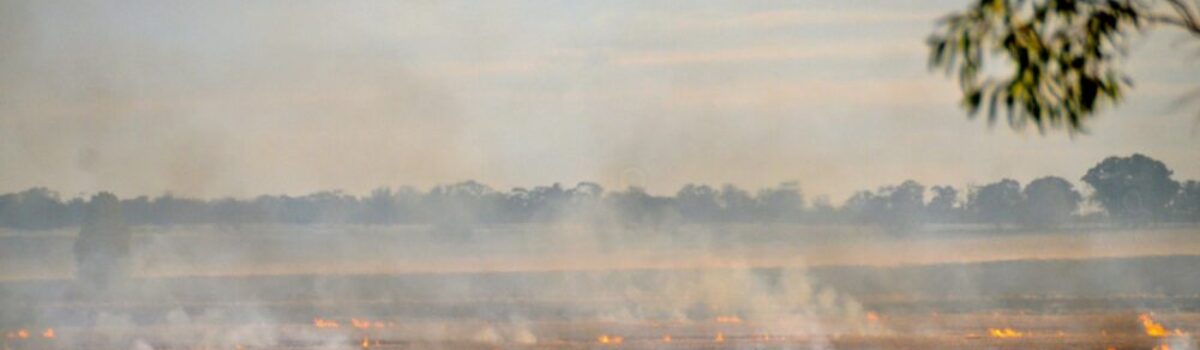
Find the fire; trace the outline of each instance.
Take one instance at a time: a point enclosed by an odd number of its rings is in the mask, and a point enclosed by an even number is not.
[[[718,323],[731,323],[735,324],[737,323],[741,323],[742,321],[739,316],[733,315],[735,316],[719,316],[714,319]]]
[[[339,328],[340,326],[337,321],[323,319],[319,318],[314,318],[313,324],[318,328]]]
[[[29,332],[25,329],[19,329],[16,334],[16,337],[20,339],[25,339],[29,337]]]
[[[1138,317],[1144,328],[1147,335],[1153,337],[1162,337],[1167,336],[1167,332],[1162,324],[1156,322],[1147,314],[1142,314]]]
[[[871,323],[875,323],[879,321],[879,315],[872,311],[870,311],[866,313],[866,320]]]
[[[660,340],[664,343],[670,343],[672,340],[671,336],[668,333],[667,335],[663,335],[662,339]]]
[[[1006,328],[1000,329],[990,328],[988,332],[991,337],[1000,338],[1017,338],[1023,335],[1021,332],[1016,331],[1011,328]]]
[[[352,317],[351,321],[352,325],[354,328],[365,329],[369,328],[373,325],[372,324],[369,320],[360,320]]]
[[[714,340],[715,342],[720,343],[724,342],[725,340],[723,333],[719,332],[718,332],[715,337]]]
[[[610,336],[605,334],[598,337],[597,340],[600,344],[620,344],[623,342],[623,338],[620,336]]]
[[[369,340],[367,336],[364,336],[361,343],[361,347],[365,349],[365,348],[369,348],[370,345]]]
[[[1171,350],[1171,348],[1169,344],[1159,344],[1152,349],[1155,350]]]
[[[55,333],[53,329],[54,328],[47,328],[41,335],[45,338],[55,338]]]

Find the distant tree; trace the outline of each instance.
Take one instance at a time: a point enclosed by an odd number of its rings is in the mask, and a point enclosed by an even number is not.
[[[46,188],[36,187],[17,193],[0,196],[0,224],[12,228],[26,230],[40,230],[51,229],[75,224],[59,197],[57,193]]]
[[[558,183],[555,183],[550,186],[542,186],[534,187],[528,194],[529,205],[533,221],[538,222],[547,222],[560,218],[566,206],[571,201],[571,194]]]
[[[930,218],[940,222],[953,222],[961,219],[958,195],[958,190],[951,186],[933,186],[931,189],[934,195],[931,199],[926,209]]]
[[[1189,180],[1182,185],[1180,190],[1171,203],[1171,210],[1177,220],[1188,222],[1200,222],[1200,182]]]
[[[394,224],[399,221],[399,211],[397,202],[390,188],[382,187],[372,191],[370,195],[362,200],[364,208],[361,215],[362,222],[369,224],[383,225]]]
[[[1020,213],[1019,209],[1023,199],[1020,185],[1017,181],[1008,179],[1003,180],[974,189],[968,196],[967,206],[972,215],[982,222],[998,225],[1014,223],[1019,219]]]
[[[126,223],[133,225],[142,225],[149,224],[156,221],[151,203],[148,197],[144,196],[140,196],[135,198],[122,200],[121,202],[122,210]]]
[[[804,199],[797,182],[785,182],[774,188],[769,187],[760,190],[756,197],[758,209],[755,210],[759,219],[770,221],[790,221],[799,220],[804,210]]]
[[[603,210],[605,190],[601,185],[591,182],[580,182],[568,191],[568,202],[565,209],[565,216],[572,220],[585,222],[590,221],[594,222],[604,219],[607,212]]]
[[[1037,179],[1027,184],[1024,190],[1024,211],[1025,223],[1033,227],[1046,228],[1057,227],[1067,222],[1078,209],[1082,196],[1074,189],[1072,184],[1066,180],[1058,177],[1049,176]]]
[[[1101,205],[1112,218],[1129,223],[1138,224],[1164,218],[1167,214],[1166,207],[1179,189],[1179,184],[1171,179],[1172,171],[1162,162],[1140,154],[1134,154],[1129,157],[1108,157],[1088,171],[1082,180],[1094,189],[1093,199]]]
[[[673,198],[655,196],[648,193],[640,187],[630,187],[623,191],[612,193],[605,199],[609,206],[615,210],[618,220],[626,224],[643,225],[655,225],[669,222],[677,218],[678,213],[675,208]]]
[[[575,205],[591,205],[601,200],[605,193],[604,188],[599,184],[591,182],[579,182],[575,187],[570,190],[570,194],[571,202]]]
[[[843,207],[858,221],[866,223],[874,223],[892,232],[901,232],[913,229],[923,223],[924,201],[924,186],[910,179],[898,186],[884,186],[874,193],[867,191],[861,191],[852,196]]]
[[[726,221],[743,221],[750,220],[753,216],[756,205],[755,199],[746,191],[731,184],[727,184],[722,186],[717,198],[722,211],[722,219]]]
[[[845,219],[841,217],[828,196],[823,195],[815,197],[812,203],[812,209],[807,215],[806,219],[810,222],[825,223],[841,221]]]
[[[471,237],[475,224],[498,222],[498,207],[502,204],[504,197],[491,188],[475,181],[466,181],[459,183],[434,187],[424,197],[422,205],[431,221],[439,230],[450,238],[465,239]]]
[[[236,227],[240,225],[261,223],[267,220],[266,215],[262,209],[258,207],[252,202],[242,201],[232,198],[224,198],[209,202],[212,223],[224,226]]]
[[[682,217],[690,221],[701,222],[709,222],[718,220],[722,209],[718,201],[718,191],[706,185],[701,185],[687,184],[676,193],[675,198],[675,202],[679,212]]]
[[[93,196],[88,203],[82,227],[74,245],[77,279],[94,288],[105,289],[111,282],[123,280],[129,276],[129,263],[131,236],[122,214],[120,201],[111,193],[103,192]]]
[[[904,182],[900,185],[892,189],[888,195],[890,210],[889,223],[893,226],[905,230],[911,229],[916,227],[923,223],[924,219],[923,215],[925,206],[924,199],[925,187],[915,181],[909,180]]]
[[[957,75],[963,106],[974,116],[983,105],[987,105],[989,121],[995,121],[998,107],[1007,110],[1009,124],[1016,129],[1031,123],[1041,130],[1048,126],[1067,126],[1070,131],[1082,130],[1085,121],[1104,105],[1116,105],[1131,82],[1119,67],[1120,59],[1127,50],[1129,34],[1157,25],[1179,28],[1200,39],[1200,25],[1195,6],[1184,0],[978,0],[965,11],[944,17],[929,39],[931,65]],[[1012,66],[1005,77],[991,77],[986,74],[985,62],[999,57]]]
[[[885,215],[887,208],[887,201],[885,197],[880,196],[873,192],[868,190],[862,190],[854,193],[841,207],[844,216],[855,222],[864,223],[881,223],[880,219]]]

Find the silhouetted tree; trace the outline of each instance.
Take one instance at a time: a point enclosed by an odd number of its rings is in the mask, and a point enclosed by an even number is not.
[[[722,211],[722,218],[726,221],[743,221],[748,220],[752,217],[755,206],[755,200],[748,192],[737,187],[731,184],[727,184],[722,186],[717,198]]]
[[[1010,125],[1016,128],[1031,122],[1041,130],[1045,127],[1066,125],[1072,131],[1083,128],[1083,122],[1105,104],[1117,104],[1131,80],[1120,70],[1119,59],[1126,53],[1129,34],[1157,24],[1179,28],[1200,39],[1200,28],[1195,7],[1184,0],[978,0],[964,12],[952,14],[939,21],[939,27],[929,39],[931,65],[957,75],[964,107],[974,116],[983,104],[988,106],[989,121],[995,121],[997,106],[1006,109]],[[1013,67],[1005,77],[986,76],[985,62],[998,57],[1003,58]],[[1001,68],[1005,64],[992,64]]]
[[[27,230],[45,230],[75,224],[65,206],[61,201],[57,193],[45,188],[38,187],[29,189],[18,193],[0,196],[0,223],[8,227]]]
[[[924,186],[911,179],[892,189],[887,195],[889,200],[890,211],[889,224],[895,227],[905,230],[915,228],[925,221],[923,215],[925,206],[924,199]]]
[[[898,186],[888,186],[880,188],[877,192],[861,191],[852,196],[847,202],[844,207],[856,221],[867,223],[875,223],[890,231],[900,232],[912,229],[920,225],[924,219],[923,214],[925,206],[924,199],[924,186],[912,180],[908,180]]]
[[[1179,184],[1171,178],[1172,172],[1162,162],[1140,154],[1135,154],[1129,157],[1108,157],[1088,171],[1082,180],[1094,189],[1093,197],[1108,213],[1114,219],[1134,224],[1149,222],[1166,216],[1166,207],[1179,189]]]
[[[718,191],[706,185],[701,185],[687,184],[675,194],[675,201],[680,215],[687,220],[699,222],[709,222],[719,220],[719,216],[722,208],[718,202]]]
[[[498,221],[498,212],[497,208],[505,198],[489,187],[474,181],[466,181],[454,184],[434,187],[424,197],[422,204],[424,211],[430,221],[437,226],[439,230],[456,238],[462,239],[471,237],[475,224],[494,222]]]
[[[1004,179],[1003,180],[974,189],[968,197],[967,208],[977,220],[999,226],[1004,224],[1015,223],[1020,217],[1020,205],[1023,201],[1020,184],[1016,180]]]
[[[800,191],[799,184],[795,182],[783,182],[778,187],[761,189],[757,194],[756,199],[758,204],[757,215],[759,219],[770,221],[795,221],[801,219],[804,209],[804,201],[803,196]]]
[[[104,289],[112,282],[119,282],[129,276],[129,257],[131,236],[122,214],[120,202],[114,194],[102,192],[93,196],[88,204],[82,227],[74,246],[77,278],[95,288]]]
[[[958,192],[953,186],[935,186],[930,189],[934,194],[926,208],[930,218],[940,222],[955,222],[962,219],[960,213],[961,209],[958,197]]]
[[[618,219],[627,224],[651,224],[655,225],[674,220],[678,214],[674,207],[673,198],[655,196],[648,193],[640,187],[630,187],[624,191],[611,193],[606,200],[616,212]]]
[[[1182,185],[1180,190],[1171,203],[1171,210],[1177,220],[1188,222],[1200,222],[1200,182],[1189,180]]]
[[[364,208],[361,214],[361,222],[369,224],[383,225],[399,223],[399,211],[396,199],[390,188],[382,187],[372,191],[370,195],[362,200]]]
[[[1024,190],[1024,203],[1025,223],[1031,226],[1043,228],[1057,227],[1067,222],[1078,209],[1082,197],[1067,180],[1057,177],[1049,176],[1037,179],[1027,184]]]

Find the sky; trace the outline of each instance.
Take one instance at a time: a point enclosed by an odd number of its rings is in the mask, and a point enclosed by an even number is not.
[[[939,16],[966,8],[967,1],[356,1],[0,1],[0,165],[0,192],[45,186],[68,196],[105,190],[124,196],[170,193],[207,198],[306,193],[336,189],[359,195],[381,186],[422,188],[473,179],[501,189],[594,180],[611,189],[634,185],[668,195],[687,183],[732,184],[751,189],[795,180],[809,196],[827,195],[839,202],[853,192],[912,179],[925,184],[964,187],[1013,177],[1023,183],[1048,174],[1076,181],[1103,157],[1139,152],[1164,161],[1179,179],[1200,179],[1200,104],[1177,107],[1176,100],[1200,86],[1200,45],[1195,38],[1167,29],[1136,36],[1124,66],[1136,82],[1128,98],[1090,121],[1088,135],[1020,130],[966,118],[954,79],[928,69],[925,42]]]

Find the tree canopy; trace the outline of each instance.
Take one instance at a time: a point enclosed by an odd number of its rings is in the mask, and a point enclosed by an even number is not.
[[[989,123],[994,123],[1002,109],[1012,128],[1024,128],[1031,123],[1043,132],[1047,127],[1060,128],[1064,126],[1072,132],[1085,130],[1085,122],[1103,107],[1119,104],[1126,90],[1132,87],[1132,79],[1122,71],[1118,59],[1127,52],[1129,35],[1159,25],[1180,28],[1200,39],[1200,26],[1195,6],[1184,0],[979,0],[965,11],[949,15],[939,21],[937,29],[929,38],[930,66],[957,76],[964,108],[974,117],[986,105]],[[987,73],[1012,69],[998,77]],[[997,60],[1012,67],[990,64]]]
[[[1112,216],[1117,219],[1130,222],[1143,222],[1162,218],[1166,215],[1168,206],[1179,190],[1181,185],[1171,178],[1173,172],[1162,162],[1140,154],[1134,154],[1128,157],[1108,157],[1088,171],[1082,180],[1095,190],[1093,198]]]
[[[819,224],[875,224],[897,234],[922,228],[926,224],[983,224],[999,228],[1019,226],[1047,229],[1111,219],[1112,223],[1141,225],[1153,222],[1195,222],[1200,219],[1200,184],[1193,180],[1181,183],[1171,179],[1172,171],[1162,162],[1140,154],[1105,158],[1081,177],[1090,189],[1089,197],[1103,212],[1080,211],[1083,197],[1072,182],[1057,176],[1043,176],[1023,185],[1012,178],[959,188],[942,184],[928,187],[914,180],[857,192],[838,206],[822,195],[808,202],[798,183],[788,182],[751,191],[734,185],[687,184],[673,194],[659,195],[634,187],[610,192],[597,183],[581,182],[574,186],[553,185],[499,190],[471,180],[419,190],[409,187],[375,189],[361,196],[335,191],[320,191],[302,196],[266,195],[250,198],[195,199],[169,195],[121,199],[104,192],[93,197],[63,198],[49,189],[39,188],[0,195],[0,229],[40,230],[79,226],[86,243],[77,248],[118,256],[128,233],[127,226],[154,225],[295,225],[428,225],[448,238],[468,238],[477,226],[542,223],[571,223],[609,225],[734,224],[812,223]]]

